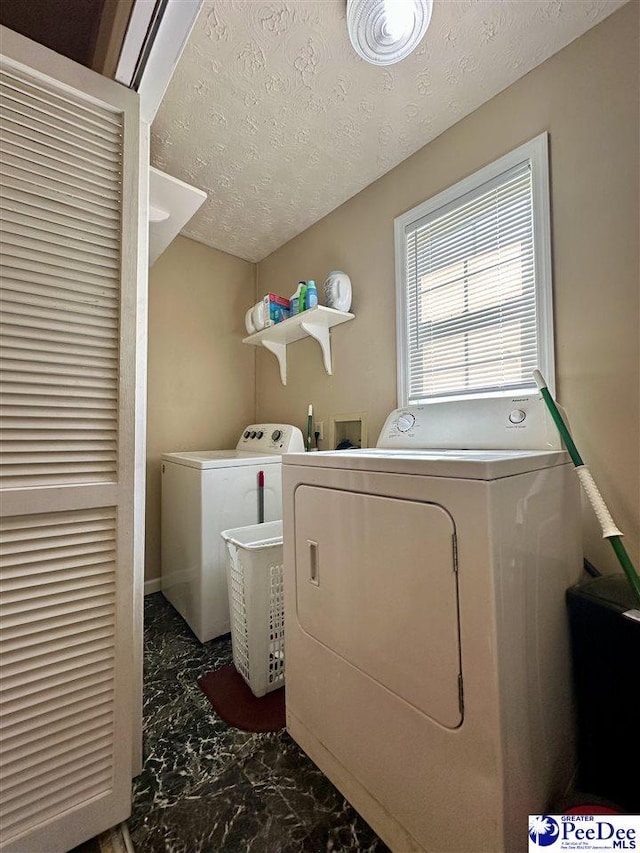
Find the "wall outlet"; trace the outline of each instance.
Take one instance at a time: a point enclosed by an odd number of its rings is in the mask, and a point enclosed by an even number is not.
[[[318,441],[324,441],[324,423],[321,421],[318,422],[315,422],[314,427],[314,434],[315,432],[319,433]]]

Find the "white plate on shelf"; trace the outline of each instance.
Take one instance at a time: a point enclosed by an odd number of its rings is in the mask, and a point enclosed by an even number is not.
[[[351,306],[352,296],[352,291],[351,282],[349,276],[342,271],[337,270],[330,272],[323,286],[326,306],[332,308],[342,311],[348,312]]]

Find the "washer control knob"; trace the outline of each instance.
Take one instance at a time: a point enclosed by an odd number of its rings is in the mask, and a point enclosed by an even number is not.
[[[415,422],[415,416],[410,413],[404,413],[399,416],[397,423],[397,427],[400,432],[408,432],[413,426]]]
[[[257,434],[257,438],[260,439],[262,438],[264,434],[263,431],[258,431]]]
[[[250,435],[250,430],[249,432],[248,430],[244,432],[243,437],[244,439],[248,439]]]
[[[275,430],[274,430],[271,436],[272,441],[276,442],[279,441],[282,436],[282,431],[278,429],[277,429]]]
[[[509,421],[514,424],[519,424],[523,422],[526,418],[526,412],[520,409],[516,409],[511,411],[509,415]]]
[[[253,440],[256,436],[256,431],[252,431],[250,435],[250,436]]]

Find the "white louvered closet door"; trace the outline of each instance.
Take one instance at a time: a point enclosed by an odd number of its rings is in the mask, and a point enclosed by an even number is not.
[[[130,805],[132,695],[132,583],[137,225],[138,207],[138,108],[135,94],[3,29],[0,75],[1,267],[0,391],[2,459],[0,475],[1,527],[1,696],[0,837],[3,851],[63,851],[128,817]]]

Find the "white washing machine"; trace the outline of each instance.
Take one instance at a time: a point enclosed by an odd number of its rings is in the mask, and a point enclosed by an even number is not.
[[[298,428],[288,424],[260,424],[248,426],[242,433],[235,450],[163,453],[161,467],[161,587],[163,594],[183,617],[202,643],[229,632],[230,622],[226,575],[226,551],[220,533],[226,529],[259,523],[259,484],[263,479],[264,522],[282,518],[281,458],[283,453],[304,451],[303,435]]]
[[[283,459],[283,494],[288,731],[394,851],[494,853],[527,849],[527,815],[544,812],[569,783],[574,764],[569,657],[564,592],[582,571],[579,490],[576,475],[541,399],[523,397],[434,404],[398,410],[387,419],[376,449],[307,454]]]

